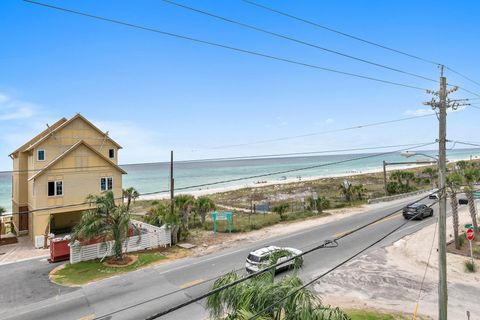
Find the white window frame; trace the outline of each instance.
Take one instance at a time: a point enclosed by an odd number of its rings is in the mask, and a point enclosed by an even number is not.
[[[109,159],[115,159],[116,157],[116,152],[115,148],[110,148],[108,152],[109,152],[108,157],[109,155]],[[110,157],[110,153],[111,149],[113,152],[113,157]]]
[[[52,181],[48,181],[47,184],[47,196],[50,197],[62,197],[64,194],[64,185],[63,180],[54,180]],[[51,182],[55,183],[54,184],[54,195],[49,195],[48,192],[48,185]],[[57,194],[57,184],[60,182],[62,186],[62,194]]]
[[[113,190],[113,177],[111,176],[108,176],[104,177],[100,177],[100,192],[104,192],[108,191]],[[105,190],[102,189],[102,180],[105,179]],[[111,181],[111,187],[109,190],[108,186],[108,182],[109,178]]]
[[[46,157],[46,153],[45,149],[37,149],[37,152],[36,157],[37,161],[43,161],[41,162],[45,161]],[[41,160],[39,159],[39,155],[40,151],[43,151],[43,160]]]

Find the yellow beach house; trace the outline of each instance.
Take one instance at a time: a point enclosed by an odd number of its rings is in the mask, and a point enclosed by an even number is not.
[[[120,199],[122,195],[122,175],[126,173],[118,164],[118,151],[122,147],[108,136],[108,132],[103,132],[79,113],[68,120],[63,118],[48,127],[42,132],[10,154],[13,164],[12,189],[12,206],[14,217],[13,221],[18,235],[30,235],[35,244],[42,243],[45,236],[50,233],[57,234],[68,233],[74,225],[78,223],[82,212],[90,207],[85,201],[89,194],[99,194],[109,190],[113,191],[115,198]]]

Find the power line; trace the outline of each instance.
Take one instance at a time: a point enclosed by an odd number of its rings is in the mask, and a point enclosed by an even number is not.
[[[360,58],[338,51],[334,50],[311,43],[306,41],[300,40],[281,34],[264,29],[251,25],[237,21],[221,16],[185,5],[173,1],[167,0],[160,0],[168,4],[176,6],[192,11],[205,15],[237,25],[243,27],[260,32],[276,37],[287,40],[321,50],[347,58],[365,63],[400,73],[408,75],[433,82],[438,83],[437,80],[413,73],[368,60]]]
[[[258,3],[250,0],[242,0],[243,2],[274,13],[317,27],[352,39],[396,53],[421,61],[439,66],[443,64],[425,58],[383,45],[376,42],[370,41],[326,26],[282,11]],[[478,85],[480,85],[478,82],[472,79],[449,67],[445,66],[448,70]],[[480,98],[480,95],[467,89],[459,88],[463,90]],[[446,84],[449,85],[454,86],[456,85]]]
[[[423,290],[423,288],[426,276],[428,270],[431,257],[433,249],[435,243],[435,239],[437,230],[438,222],[438,217],[437,217],[433,234],[431,247],[429,253],[426,266],[425,265],[425,270],[422,279],[421,284],[418,295],[417,300],[416,306],[414,314],[414,319],[416,319],[415,317],[418,309],[419,303],[421,299],[421,293]]]
[[[340,132],[345,131],[376,126],[405,121],[415,119],[428,117],[435,116],[435,114],[429,114],[423,115],[383,121],[377,122],[361,125],[357,125],[349,127],[310,133],[299,135],[282,137],[278,138],[262,140],[254,142],[248,143],[235,144],[218,146],[214,147],[204,148],[207,149],[220,149],[236,147],[247,146],[271,142],[275,142],[308,137],[326,134]]]
[[[215,276],[202,281],[203,282],[197,282],[185,288],[180,288],[176,290],[142,301],[129,306],[125,307],[97,317],[92,320],[107,320],[105,318],[117,313],[121,312],[137,307],[146,303],[161,299],[166,297],[177,293],[182,292],[193,287],[196,287],[224,276],[226,274],[221,274],[216,276]],[[237,272],[245,269],[244,267],[240,267],[229,272]],[[313,244],[308,244],[310,245],[303,246],[298,249],[302,250],[309,250],[306,248]],[[325,247],[328,248],[336,248],[336,246],[331,247]]]
[[[249,50],[199,39],[187,36],[164,31],[157,29],[142,26],[122,21],[73,10],[55,6],[30,0],[23,0],[23,1],[48,8],[71,13],[86,17],[109,22],[117,24],[160,34],[167,36],[190,41],[215,47],[227,49],[238,52],[252,55],[292,64],[315,69],[349,76],[363,79],[398,86],[425,91],[427,89],[411,85],[358,74],[334,69],[298,61]]]
[[[413,144],[408,144],[390,145],[371,147],[365,147],[344,149],[328,150],[317,151],[301,152],[284,153],[276,154],[268,154],[247,156],[243,156],[222,158],[208,158],[195,160],[177,161],[177,163],[191,163],[198,162],[221,161],[239,160],[260,159],[268,159],[280,157],[296,156],[303,155],[311,155],[320,154],[341,152],[362,151],[380,149],[391,148],[396,147],[413,146],[418,145],[418,143]]]
[[[327,271],[316,277],[302,286],[286,295],[281,298],[262,310],[258,312],[254,315],[247,320],[252,320],[263,314],[272,308],[279,303],[283,301],[316,282],[330,273],[344,265],[375,245],[379,243],[400,229],[412,220],[422,213],[420,211],[417,215],[413,216],[374,242],[357,252],[356,253]],[[438,200],[428,206],[430,207],[438,202]]]
[[[190,286],[186,288],[180,288],[176,290],[166,293],[162,295],[151,298],[140,302],[108,313],[100,316],[95,317],[93,320],[106,320],[110,319],[109,317],[120,312],[122,312],[139,306],[156,300],[161,299],[166,297],[186,290],[206,283],[217,279],[225,275],[222,274],[205,280],[204,281],[195,283]],[[232,272],[237,272],[244,269],[244,267],[232,270]]]
[[[199,159],[179,160],[174,162],[178,164],[183,164],[203,162],[231,161],[236,160],[268,159],[274,158],[295,156],[323,154],[328,153],[334,153],[358,151],[362,151],[383,149],[400,147],[411,146],[415,146],[423,143],[410,143],[408,144],[388,145],[368,147],[351,148],[343,149],[336,149],[316,151],[269,154],[255,155],[251,155],[232,157],[204,158]],[[75,170],[79,173],[87,173],[93,171],[93,170],[84,171],[87,169],[111,169],[112,167],[108,165],[101,165],[97,166],[67,167],[61,167],[49,168],[48,171],[65,170]],[[118,166],[123,168],[128,166],[149,165],[166,165],[168,162],[143,162],[139,163],[118,164]],[[39,172],[45,169],[42,168],[37,169],[9,170],[0,171],[0,174],[5,173],[18,173]],[[103,171],[101,170],[94,170],[97,171]]]
[[[477,97],[480,97],[480,94],[476,93],[472,91],[459,86],[454,85],[450,84],[448,84],[446,85],[457,87],[461,90],[462,90],[473,95]]]
[[[450,140],[450,142],[459,143],[457,144],[467,145],[471,146],[480,147],[480,144],[469,142],[464,142],[452,140]]]
[[[207,183],[187,186],[173,189],[179,191],[202,187],[208,186],[253,179],[275,175],[277,175],[301,171],[323,167],[356,161],[388,154],[395,153],[407,150],[415,149],[434,144],[435,142],[427,143],[408,148],[404,148],[397,150],[363,156],[321,164],[279,171],[236,178],[223,180]],[[10,214],[16,214],[49,210],[79,206],[92,203],[88,201],[80,203],[41,208],[35,209],[28,211],[13,213]],[[169,192],[171,190],[167,189],[165,190],[157,191],[140,193],[139,196],[151,195]],[[120,200],[124,197],[118,197],[114,200]]]
[[[260,141],[235,145],[220,146],[207,148],[203,149],[216,149],[227,148],[235,146],[245,146],[262,143],[269,142],[281,141],[300,138],[331,133],[346,131],[388,124],[433,116],[435,114],[429,114],[425,115],[415,116],[389,120],[378,122],[357,125],[350,127],[318,132],[309,133],[301,135],[282,137],[274,139]],[[357,150],[351,149],[350,150],[344,149],[337,150],[305,152],[290,153],[263,155],[254,155],[239,157],[227,157],[181,160],[175,162],[177,163],[183,163],[205,161],[222,161],[229,160],[250,159],[273,156],[283,156],[294,155],[309,154],[335,152],[367,150],[369,148],[358,148]],[[37,172],[44,169],[40,168],[38,169],[10,170],[0,171],[0,173],[20,173]],[[52,168],[48,170],[78,169],[93,168],[110,168],[110,166],[88,166],[84,167],[72,167]],[[135,163],[119,164],[120,167],[139,165],[163,164],[168,162],[141,162],[139,163]],[[403,146],[403,145],[392,146],[392,147]],[[373,147],[370,149],[377,149],[377,147]]]
[[[445,68],[458,75],[464,78],[465,79],[470,81],[478,86],[480,86],[480,83],[474,80],[459,72],[447,66],[445,66]]]
[[[419,60],[425,62],[436,65],[441,65],[440,63],[412,54],[392,48],[387,46],[352,35],[312,21],[275,9],[258,3],[250,0],[241,0],[244,2],[274,13],[308,24],[331,32],[365,43],[393,52]]]
[[[418,145],[414,147],[410,148],[406,148],[398,150],[368,155],[355,158],[348,159],[331,162],[323,164],[313,165],[305,167],[273,172],[262,174],[254,175],[246,177],[236,178],[219,181],[210,183],[200,184],[192,186],[180,188],[176,188],[175,190],[182,190],[202,187],[207,186],[239,181],[260,178],[269,176],[274,175],[278,175],[307,170],[328,166],[346,163],[348,162],[366,159],[399,152],[412,149],[420,148],[425,146],[435,144],[433,143],[425,143],[427,144]]]
[[[326,240],[321,244],[298,255],[289,258],[284,261],[273,264],[263,269],[236,280],[206,293],[191,299],[185,302],[158,313],[150,317],[146,318],[146,320],[153,320],[191,304],[199,301],[212,295],[252,278],[276,268],[305,255],[323,248],[326,248],[332,245],[338,246],[337,240],[338,241],[350,235],[393,215],[403,209],[398,209],[391,212],[366,224],[356,228],[350,232],[342,235],[332,240]],[[428,197],[427,195],[409,204],[409,205],[422,200]],[[400,226],[404,226],[407,222],[416,217],[415,215]],[[387,237],[383,237],[379,242]],[[440,192],[438,190],[434,193]],[[372,246],[376,244],[376,241]]]

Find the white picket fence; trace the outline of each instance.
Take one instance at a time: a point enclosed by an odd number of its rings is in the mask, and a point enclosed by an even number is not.
[[[166,247],[167,245],[171,245],[171,231],[164,226],[158,227],[140,221],[132,220],[133,223],[142,230],[146,230],[148,232],[135,236],[129,237],[122,243],[123,252],[132,252],[147,249],[153,249],[162,246]],[[114,254],[113,249],[114,240],[110,241],[87,245],[70,245],[70,263],[72,264],[84,261],[96,259],[100,258],[101,259]]]

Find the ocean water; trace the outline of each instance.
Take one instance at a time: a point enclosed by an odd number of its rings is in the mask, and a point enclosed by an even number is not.
[[[272,181],[300,177],[304,178],[320,176],[332,176],[355,172],[359,173],[382,169],[382,161],[393,162],[418,161],[431,160],[421,155],[407,159],[399,154],[394,154],[372,156],[376,154],[351,154],[291,157],[239,160],[184,162],[174,162],[175,188],[184,188],[188,191],[221,188],[229,186],[245,186],[259,180]],[[124,188],[131,186],[135,187],[140,193],[148,193],[167,192],[169,188],[169,163],[158,163],[154,164],[125,165],[121,166],[129,173],[123,176],[123,184]],[[5,208],[7,212],[11,211],[11,172],[0,173],[0,206]],[[452,161],[463,159],[480,158],[480,149],[457,149],[447,151],[447,159]],[[280,173],[265,177],[254,178],[200,187],[198,185],[282,171],[292,170],[316,165],[326,165],[321,167],[287,173]],[[358,160],[328,165],[330,163],[340,162],[351,159],[370,156],[372,157]],[[420,151],[431,156],[436,156],[437,151]]]

